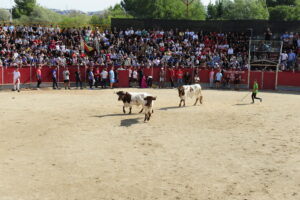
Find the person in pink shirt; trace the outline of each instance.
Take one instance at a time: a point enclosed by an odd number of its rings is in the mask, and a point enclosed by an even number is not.
[[[214,78],[214,73],[215,75],[214,70],[212,67],[211,70],[209,74],[210,88],[213,88]]]
[[[39,89],[42,82],[42,75],[41,70],[41,66],[39,66],[36,71],[37,81],[37,88]]]

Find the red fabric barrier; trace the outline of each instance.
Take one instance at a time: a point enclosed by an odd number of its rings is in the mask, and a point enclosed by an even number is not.
[[[200,82],[203,83],[209,83],[209,70],[201,69],[199,72]]]
[[[159,79],[161,68],[153,68],[153,81],[155,82],[159,82]]]
[[[2,80],[3,74],[3,67],[0,66],[0,85],[2,85],[2,82],[3,78]]]
[[[3,76],[4,84],[13,84],[13,73],[15,69],[12,67],[8,67],[10,68],[3,68],[4,72],[4,78]],[[21,84],[31,83],[30,82],[30,67],[24,67],[19,69],[21,75],[21,79],[20,80]]]
[[[293,73],[295,72],[279,72],[278,77],[278,85],[283,86],[289,86],[300,87],[300,74],[299,72]]]
[[[277,72],[264,72],[263,88],[264,89],[273,90],[275,89],[276,73]]]
[[[127,70],[119,70],[118,73],[118,84],[117,82],[116,87],[129,87],[129,71]]]
[[[252,71],[250,77],[250,87],[252,88],[255,79],[258,81],[260,89],[263,85],[263,89],[275,89],[275,84],[276,72],[263,72],[263,84],[262,81],[262,72],[258,71]],[[300,72],[279,72],[278,77],[278,86],[289,86],[300,87]],[[21,75],[21,83],[24,84],[32,82],[32,83],[36,83],[36,67],[32,67],[30,71],[30,66],[19,68]],[[12,67],[4,68],[6,67],[0,67],[0,84],[13,84],[13,74],[14,68]],[[129,83],[128,70],[118,70],[118,79],[119,83],[116,83],[116,86],[121,87],[128,87]],[[48,82],[48,83],[52,82],[52,73],[53,67],[44,66],[42,69],[42,79],[44,83]],[[152,75],[155,82],[159,82],[159,76],[161,68],[157,67],[158,68],[145,68],[143,73],[147,76]],[[205,69],[199,69],[199,75],[201,83],[209,83],[209,70]],[[70,72],[70,81],[75,83],[75,71],[77,70],[77,66],[69,66],[68,68]],[[248,84],[248,71],[241,71],[242,79],[241,84]],[[81,76],[83,82],[85,81],[87,76],[86,71],[88,69],[84,66],[80,66]],[[59,82],[63,82],[63,74],[64,68],[60,67],[58,74]],[[167,69],[166,74],[166,81],[169,82],[170,80],[170,71],[171,70]],[[189,69],[183,69],[184,73],[188,71],[192,78],[193,74],[193,69],[187,68]],[[101,72],[104,66],[99,66]],[[177,70],[173,70],[175,71],[175,78],[176,76]],[[110,67],[107,69],[110,70]]]
[[[44,66],[44,68],[43,66],[41,70],[42,76],[42,82],[52,82],[52,73],[53,67]],[[32,82],[37,82],[37,77],[36,73],[38,68],[36,67],[32,67],[31,72],[31,78]]]
[[[254,71],[253,70],[250,74],[250,86],[251,90],[253,88],[254,80],[258,80],[257,81],[259,85],[259,89],[261,89],[262,83],[262,72]]]

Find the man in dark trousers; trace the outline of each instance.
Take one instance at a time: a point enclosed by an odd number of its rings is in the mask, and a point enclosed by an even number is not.
[[[261,100],[259,101],[262,102],[262,98],[258,98],[257,95],[259,87],[256,79],[254,82],[252,96],[252,102],[254,105],[255,101],[253,100],[257,99]]]
[[[139,87],[141,87],[142,80],[144,73],[143,72],[143,68],[141,67],[139,67],[138,71],[138,75]]]
[[[53,89],[58,89],[57,76],[57,67],[55,67],[52,71],[52,75],[53,85]]]
[[[83,89],[82,84],[81,74],[79,66],[78,66],[76,71],[75,72],[76,85],[76,89],[78,89],[78,85],[80,85],[80,89]]]

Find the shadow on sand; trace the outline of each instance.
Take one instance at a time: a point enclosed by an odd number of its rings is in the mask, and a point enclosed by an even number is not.
[[[165,107],[158,109],[160,110],[164,110],[164,111],[168,110],[177,109],[183,108],[185,107],[174,106],[172,107]]]
[[[135,124],[139,123],[139,119],[142,119],[140,118],[135,118],[131,119],[127,119],[121,120],[121,122],[120,126],[125,127],[129,127]]]
[[[108,114],[104,115],[92,116],[95,117],[99,118],[110,117],[125,116],[137,115],[139,114],[131,114],[129,115],[128,113],[124,114],[122,113],[118,113],[120,114]]]
[[[238,104],[234,104],[234,106],[241,106],[252,105],[252,103],[236,103]]]

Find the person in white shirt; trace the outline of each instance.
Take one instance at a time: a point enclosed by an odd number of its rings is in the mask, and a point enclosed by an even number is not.
[[[108,73],[106,68],[104,68],[100,75],[101,77],[101,86],[102,88],[106,88],[107,87],[107,83]]]
[[[228,50],[228,55],[233,55],[234,54],[234,50],[231,46]]]
[[[281,56],[281,65],[285,68],[287,64],[288,55],[285,50],[282,54],[281,52],[280,58]]]
[[[138,78],[138,73],[136,68],[134,68],[132,75],[132,81],[135,88],[137,86]]]
[[[70,87],[70,73],[68,69],[68,68],[67,66],[63,72],[64,83],[65,89],[65,90],[70,89],[68,90],[72,89]]]
[[[16,67],[13,73],[13,80],[14,86],[13,91],[17,91],[20,92],[20,79],[21,75],[19,71],[19,69],[20,68]]]

